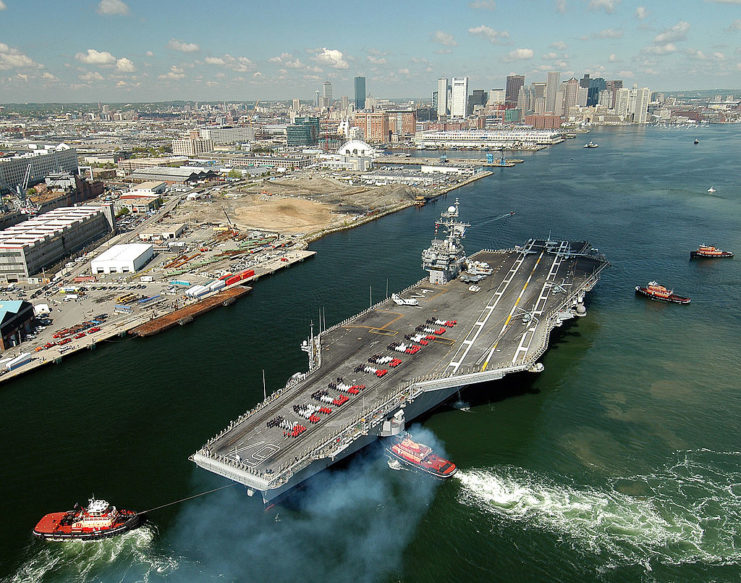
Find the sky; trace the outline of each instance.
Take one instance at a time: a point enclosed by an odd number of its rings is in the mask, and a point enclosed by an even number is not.
[[[0,0],[0,102],[136,102],[182,100],[214,100],[293,99],[313,100],[314,92],[327,80],[332,83],[334,97],[353,96],[353,76],[365,76],[368,93],[379,98],[431,98],[438,77],[469,76],[469,90],[503,88],[508,74],[524,74],[526,83],[545,81],[547,71],[560,71],[562,80],[587,74],[663,91],[724,88],[741,90],[741,0],[518,0],[416,1],[228,0]]]

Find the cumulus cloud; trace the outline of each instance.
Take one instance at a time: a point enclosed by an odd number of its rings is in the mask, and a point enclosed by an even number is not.
[[[190,53],[199,51],[200,49],[199,45],[182,41],[175,39],[171,39],[168,43],[168,47],[174,50],[186,53]]]
[[[183,68],[173,65],[167,73],[159,76],[160,79],[178,80],[184,78],[185,76]]]
[[[618,60],[616,54],[613,53],[609,55],[608,61],[612,63],[613,62],[617,62]]]
[[[620,70],[622,71],[618,71],[617,76],[621,78],[634,78],[635,74],[631,71],[627,70]]]
[[[730,30],[741,30],[741,19],[737,19],[732,22],[730,26]]]
[[[383,57],[377,57],[372,55],[368,55],[367,58],[370,63],[377,65],[382,65],[387,63],[387,60]]]
[[[469,3],[470,8],[481,10],[487,10],[491,11],[495,10],[496,6],[494,0],[475,0]]]
[[[116,59],[110,52],[104,51],[98,51],[94,49],[88,49],[86,53],[77,53],[74,58],[83,63],[93,65],[111,65],[116,63]]]
[[[282,53],[280,56],[272,57],[268,59],[269,62],[276,63],[289,69],[299,69],[305,66],[298,57],[294,58],[292,54],[286,53]]]
[[[444,46],[450,47],[457,46],[457,43],[452,35],[439,30],[433,34],[433,41]]]
[[[485,25],[480,25],[480,26],[467,29],[469,33],[475,36],[481,36],[487,39],[493,44],[500,44],[509,40],[509,33],[506,31],[497,31]]]
[[[527,60],[533,58],[535,52],[531,49],[525,48],[518,48],[508,53],[508,60]]]
[[[43,74],[42,72],[41,78],[46,81],[58,81],[58,78],[54,75],[48,72],[44,72]]]
[[[340,50],[334,49],[320,48],[313,58],[317,62],[336,69],[348,69],[349,65],[345,59],[344,55]]]
[[[41,66],[36,63],[29,57],[15,48],[11,47],[4,43],[0,42],[0,70],[7,70],[17,68],[37,68]]]
[[[566,0],[556,0],[556,11],[562,14],[566,12],[567,5],[566,4]]]
[[[254,63],[248,58],[243,56],[235,57],[229,54],[226,54],[220,57],[206,57],[204,60],[206,64],[225,67],[236,72],[246,72],[254,69]]]
[[[3,0],[0,0],[0,11],[6,9],[6,6]]]
[[[623,31],[615,29],[604,29],[595,35],[596,37],[601,38],[609,38],[613,39],[618,38],[623,38]]]
[[[92,71],[79,75],[79,79],[85,82],[102,81],[104,80],[103,76],[97,71]]]
[[[560,50],[564,50],[567,48],[567,44],[563,41],[556,41],[552,43],[551,43],[550,47]]]
[[[120,72],[131,73],[136,71],[136,67],[135,67],[133,62],[129,59],[124,57],[117,60],[116,63],[116,69]]]
[[[680,20],[677,24],[661,33],[655,37],[654,41],[659,44],[664,43],[668,43],[685,40],[690,26],[688,22]]]
[[[659,55],[663,55],[670,54],[676,52],[677,48],[673,43],[666,43],[664,44],[656,45],[645,48],[645,52],[652,54]]]
[[[121,0],[101,0],[98,5],[97,12],[104,15],[127,15],[129,12],[129,7]]]
[[[647,9],[646,8],[642,6],[638,6],[635,13],[636,19],[637,17],[640,21],[641,20],[645,19],[648,13]]]
[[[620,0],[590,0],[589,8],[593,10],[603,10],[607,13],[613,13]]]

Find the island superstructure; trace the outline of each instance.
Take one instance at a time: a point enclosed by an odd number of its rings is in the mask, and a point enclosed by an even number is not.
[[[468,258],[461,242],[469,225],[460,219],[457,199],[436,221],[435,238],[422,255],[422,267],[429,272],[429,277],[352,317],[304,341],[302,348],[309,355],[309,371],[293,375],[286,385],[252,409],[239,416],[190,457],[198,466],[247,486],[249,494],[259,492],[267,503],[320,471],[358,451],[380,437],[396,436],[414,419],[447,399],[463,386],[499,380],[506,375],[525,371],[538,372],[544,370],[539,360],[547,348],[551,330],[571,318],[586,315],[585,296],[594,287],[608,261],[585,241],[532,239],[512,249],[479,251]]]

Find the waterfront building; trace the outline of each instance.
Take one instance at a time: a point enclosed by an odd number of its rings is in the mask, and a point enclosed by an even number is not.
[[[628,114],[628,108],[630,97],[630,90],[626,88],[619,88],[616,92],[615,104],[614,109],[617,115],[625,118]]]
[[[105,235],[114,229],[114,219],[112,205],[58,208],[8,228],[0,232],[0,277],[8,282],[15,282],[27,278],[79,250],[91,242]]]
[[[633,114],[633,122],[642,124],[647,122],[648,110],[648,106],[650,102],[650,89],[645,87],[639,89],[636,84],[634,87],[631,91],[631,95],[629,103],[633,106],[632,112],[628,112]]]
[[[451,79],[451,96],[450,113],[451,117],[456,117],[465,118],[467,113],[468,91],[468,87],[469,81],[468,77],[456,78],[455,77]]]
[[[115,245],[105,251],[90,263],[92,274],[130,273],[134,273],[139,270],[151,260],[153,256],[153,245],[145,243],[132,243]]]
[[[560,87],[560,72],[550,72],[547,74],[546,91],[546,112],[556,112],[556,95]]]
[[[606,104],[608,108],[613,109],[615,108],[615,103],[616,99],[617,91],[623,87],[623,80],[608,80],[606,83],[606,91],[611,92],[611,97],[610,102]]]
[[[494,130],[466,130],[417,132],[414,140],[417,145],[427,147],[459,147],[498,148],[502,147],[551,145],[564,141],[559,132],[529,129],[522,129]],[[509,109],[517,119],[511,121],[519,121],[519,109]]]
[[[390,141],[389,128],[389,115],[385,112],[356,112],[353,119],[353,125],[361,129],[365,140],[369,142],[385,142]]]
[[[132,180],[138,180],[143,182],[152,181],[163,181],[169,184],[176,184],[193,183],[214,178],[216,175],[214,171],[198,167],[146,167],[135,170],[131,175]]]
[[[525,77],[521,75],[511,75],[506,77],[506,85],[505,104],[513,107],[516,106],[519,93],[519,90],[524,84]]]
[[[389,132],[393,135],[404,137],[404,136],[413,137],[416,132],[417,112],[414,110],[387,110],[386,113],[388,116]]]
[[[30,150],[24,153],[0,158],[0,190],[15,190],[16,186],[23,184],[27,174],[29,185],[42,181],[49,174],[61,172],[78,173],[78,163],[76,150],[63,143],[56,146],[47,146],[39,148],[29,146]]]
[[[31,333],[33,320],[35,316],[34,307],[30,302],[23,300],[15,300],[13,301],[0,301],[0,350],[6,350],[19,344],[26,339],[27,335]]]
[[[366,78],[361,76],[354,77],[355,106],[356,111],[360,111],[365,109],[366,101]]]
[[[437,111],[438,119],[445,116],[449,115],[450,109],[448,99],[448,82],[447,78],[438,78],[437,93]]]
[[[564,111],[569,112],[572,107],[576,106],[577,102],[578,93],[579,85],[579,81],[573,77],[566,82],[566,87],[564,97]]]

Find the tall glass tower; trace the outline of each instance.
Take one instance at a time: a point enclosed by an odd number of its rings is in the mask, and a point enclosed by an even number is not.
[[[366,93],[366,78],[358,76],[354,78],[355,100],[355,109],[358,111],[365,109]]]

